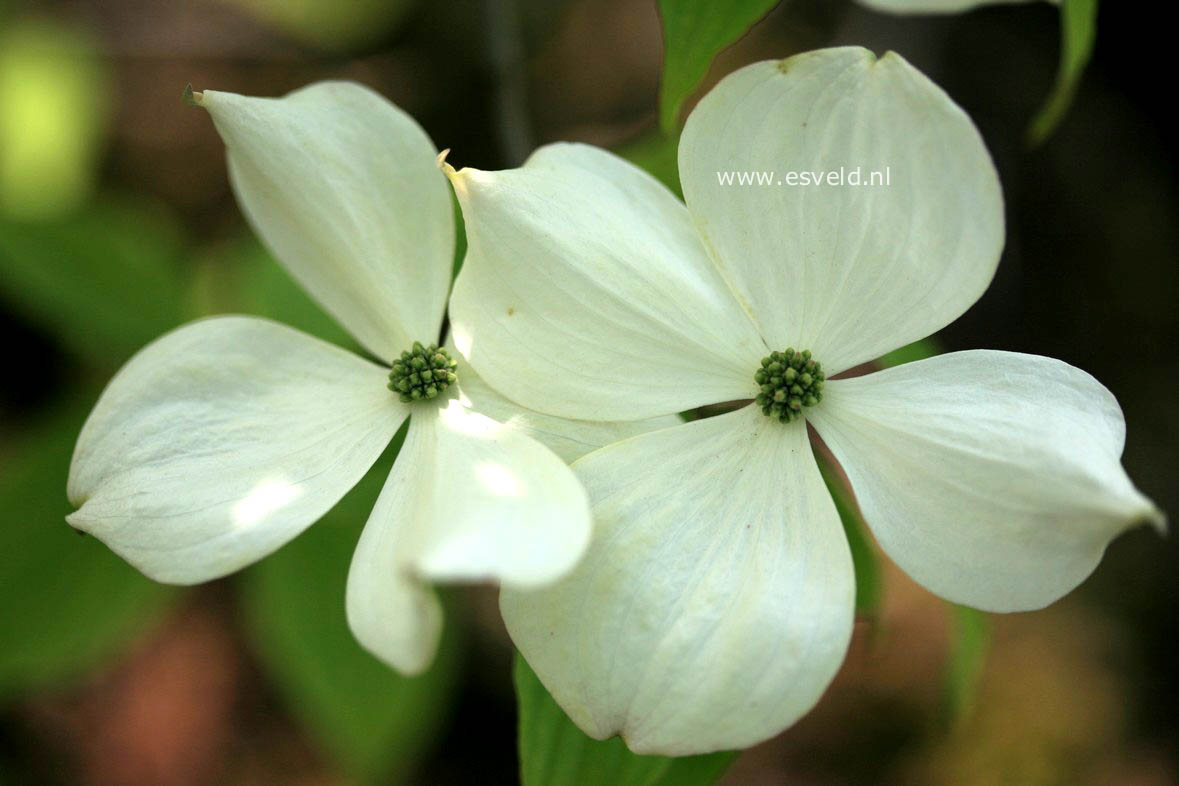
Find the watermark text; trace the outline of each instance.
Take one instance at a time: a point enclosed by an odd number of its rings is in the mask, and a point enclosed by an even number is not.
[[[828,170],[809,170],[767,171],[745,170],[717,171],[718,184],[723,186],[798,187],[827,186],[891,186],[891,167],[887,166],[882,169],[866,170],[859,166],[850,168],[844,167]]]

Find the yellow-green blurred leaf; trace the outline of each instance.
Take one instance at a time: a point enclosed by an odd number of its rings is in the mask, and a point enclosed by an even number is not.
[[[0,509],[5,520],[0,528],[0,655],[0,698],[62,685],[116,655],[129,640],[159,618],[176,589],[147,580],[96,540],[70,529],[64,518],[72,510],[66,499],[66,483],[74,442],[95,396],[64,407],[28,429],[17,441],[0,447]]]
[[[293,712],[343,770],[360,781],[387,783],[406,779],[434,739],[448,715],[459,670],[458,626],[451,615],[437,657],[429,672],[417,678],[403,678],[360,648],[351,634],[345,616],[345,582],[353,550],[405,433],[404,429],[382,459],[332,511],[289,544],[251,569],[244,577],[243,596],[248,629],[263,666]]]
[[[413,6],[412,0],[354,0],[344,3],[333,0],[223,0],[246,10],[264,22],[307,44],[329,51],[343,51],[374,43],[392,32]]]
[[[65,346],[97,364],[115,366],[145,344],[182,322],[186,314],[183,305],[184,281],[179,261],[182,240],[180,230],[171,217],[157,210],[109,198],[80,213],[50,222],[29,223],[0,220],[0,293],[11,308],[55,335]]]
[[[730,0],[724,3],[709,3],[696,0],[659,0],[658,4],[663,27],[665,54],[660,99],[660,125],[665,133],[671,133],[676,127],[682,104],[705,76],[715,56],[747,32],[749,28],[777,4],[778,0]]]
[[[989,619],[985,613],[968,607],[950,604],[951,642],[945,677],[944,706],[947,722],[952,725],[968,717],[974,706],[990,640],[990,630]]]
[[[1049,98],[1030,123],[1027,135],[1032,146],[1041,144],[1051,135],[1071,105],[1085,68],[1090,59],[1095,42],[1097,29],[1098,0],[1061,0],[1061,54],[1056,81]]]
[[[23,219],[42,219],[60,215],[80,205],[91,193],[109,111],[108,76],[91,35],[58,22],[32,20],[6,24],[0,32],[0,214]]]
[[[679,758],[635,755],[619,737],[599,742],[587,736],[571,721],[551,697],[522,657],[516,655],[514,678],[518,704],[519,720],[518,738],[522,786],[704,786],[715,783],[736,757],[738,753],[728,752]]]

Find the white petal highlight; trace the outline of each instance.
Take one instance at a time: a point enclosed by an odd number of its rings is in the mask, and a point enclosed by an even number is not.
[[[584,145],[560,144],[540,148],[521,169],[493,172],[465,169],[451,176],[467,223],[468,253],[450,302],[455,344],[490,386],[530,409],[582,420],[630,420],[669,414],[703,404],[750,397],[757,392],[751,377],[765,349],[750,320],[708,259],[683,205],[658,181],[616,156]]]
[[[1119,463],[1126,431],[1122,414],[1112,394],[1085,372],[1051,358],[994,351],[973,351],[946,354],[856,378],[828,382],[823,401],[807,415],[844,467],[868,522],[884,550],[919,583],[949,600],[991,611],[1015,611],[1041,608],[1069,592],[1094,570],[1110,540],[1131,525],[1149,521],[1162,526],[1162,514],[1133,485]]]
[[[543,414],[517,405],[487,385],[461,355],[451,352],[459,363],[458,374],[462,397],[471,409],[509,427],[520,431],[549,448],[564,461],[569,463],[594,450],[642,433],[682,424],[682,420],[677,414],[632,421],[584,421]]]
[[[571,575],[548,589],[501,592],[501,610],[519,650],[570,717],[595,739],[620,733],[634,752],[680,755],[746,747],[776,734],[807,712],[818,700],[843,661],[853,622],[854,576],[848,547],[835,509],[814,462],[803,423],[784,426],[750,408],[639,436],[592,453],[574,465],[592,499],[596,531],[589,551]]]
[[[68,496],[79,509],[67,518],[73,526],[96,536],[147,575],[163,582],[189,584],[225,575],[263,557],[288,541],[330,509],[363,475],[380,454],[405,417],[406,410],[385,387],[387,370],[340,349],[268,320],[244,317],[218,317],[189,324],[155,341],[129,361],[104,391],[80,434],[70,471]]]
[[[373,354],[387,362],[416,341],[437,341],[450,280],[454,249],[454,214],[446,182],[436,163],[436,150],[427,135],[410,116],[371,90],[354,83],[326,82],[307,86],[280,99],[256,98],[205,90],[199,104],[209,111],[226,144],[231,181],[244,213],[264,242],[300,283]]]
[[[849,47],[805,53],[786,60],[753,64],[726,77],[697,106],[686,123],[679,150],[679,164],[686,202],[727,277],[749,305],[771,349],[811,349],[831,375],[935,332],[965,311],[986,289],[996,268],[1005,235],[1000,186],[991,160],[971,120],[940,89],[893,52],[878,59],[865,49]],[[889,174],[889,185],[801,185],[803,173],[827,180],[841,169],[859,168],[864,179],[874,170]],[[721,185],[718,173],[773,172],[769,185]]]
[[[507,585],[531,587],[550,582],[568,572],[584,552],[590,537],[591,522],[586,494],[572,471],[553,452],[521,433],[468,409],[456,397],[441,409],[427,404],[415,408],[405,443],[360,540],[348,580],[347,604],[350,624],[360,643],[403,673],[418,673],[430,665],[442,621],[427,581],[498,581]]]
[[[946,14],[963,12],[987,5],[1020,4],[1039,1],[1037,0],[857,0],[863,5],[878,11],[899,14]],[[1047,0],[1057,5],[1059,0]]]

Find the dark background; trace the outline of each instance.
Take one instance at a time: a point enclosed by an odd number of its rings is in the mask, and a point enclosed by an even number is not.
[[[0,0],[0,333],[5,351],[0,416],[0,783],[512,783],[516,767],[509,650],[489,588],[449,593],[450,655],[399,720],[348,702],[385,677],[334,628],[313,618],[343,618],[343,566],[373,490],[371,481],[306,537],[245,574],[185,592],[157,589],[66,528],[64,486],[72,440],[103,384],[137,347],[169,327],[205,313],[228,310],[267,314],[346,342],[293,288],[251,238],[227,186],[222,145],[205,113],[180,102],[183,85],[274,96],[321,78],[349,78],[369,84],[415,116],[454,165],[490,169],[516,165],[537,143],[572,138],[618,149],[671,178],[675,152],[655,129],[662,42],[653,0],[331,2],[250,0],[162,3],[145,0],[33,4]],[[1047,3],[990,8],[948,17],[891,17],[833,0],[787,0],[716,61],[705,86],[747,62],[840,43],[897,51],[941,85],[973,117],[995,158],[1005,190],[1009,238],[998,276],[980,303],[938,337],[944,349],[986,347],[1056,356],[1094,374],[1120,399],[1129,427],[1124,463],[1139,487],[1170,513],[1177,510],[1177,208],[1172,33],[1135,4],[1108,2],[1101,8],[1096,51],[1070,113],[1045,145],[1028,148],[1025,127],[1053,85],[1059,44],[1058,10]],[[1043,612],[992,618],[989,653],[969,713],[947,722],[943,686],[955,639],[947,608],[888,567],[883,605],[874,621],[863,621],[844,671],[819,707],[792,731],[743,755],[728,783],[1177,783],[1178,551],[1174,540],[1138,529],[1116,540],[1093,577],[1062,602]]]

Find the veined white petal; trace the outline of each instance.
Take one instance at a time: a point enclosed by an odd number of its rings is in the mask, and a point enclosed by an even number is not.
[[[657,180],[616,156],[584,145],[560,144],[540,148],[521,169],[493,172],[465,169],[451,176],[467,223],[468,252],[450,303],[455,344],[487,383],[510,399],[537,411],[586,420],[626,420],[669,414],[703,404],[753,397],[757,388],[751,377],[766,350],[750,321],[707,257],[683,205]]]
[[[803,424],[779,425],[752,407],[633,438],[588,455],[574,465],[590,493],[596,525],[590,550],[572,574],[548,589],[501,592],[501,609],[515,644],[560,705],[585,732],[598,739],[620,733],[634,752],[680,755],[746,747],[780,732],[808,711],[818,700],[844,658],[853,623],[854,579],[849,550],[834,506],[818,472]]]
[[[878,59],[864,48],[848,47],[805,53],[786,60],[753,64],[726,77],[697,106],[686,123],[679,150],[679,165],[687,204],[729,280],[749,304],[771,349],[811,349],[831,375],[939,330],[972,305],[990,283],[1003,245],[1004,225],[1001,189],[991,160],[971,120],[940,89],[893,52]],[[873,170],[888,175],[889,185],[789,185],[843,171],[858,169],[865,180]],[[770,172],[769,185],[722,185],[721,178],[733,173]]]
[[[422,529],[430,523],[418,524],[425,517],[430,487],[418,488],[424,480],[428,482],[435,468],[436,450],[430,439],[430,428],[424,428],[418,410],[411,419],[405,440],[360,537],[347,577],[346,608],[349,626],[359,642],[377,657],[402,673],[414,675],[424,672],[433,660],[441,633],[442,611],[438,598],[426,579],[414,573],[412,561]]]
[[[419,477],[418,490],[421,494],[422,533],[415,559],[418,572],[436,579],[472,581],[494,579],[509,585],[530,586],[548,583],[569,571],[584,552],[590,538],[591,520],[586,492],[574,474],[552,451],[525,435],[451,400],[447,407],[431,408],[428,416],[418,420],[424,437],[434,449],[431,474]],[[419,462],[419,473],[427,462]]]
[[[509,585],[531,587],[550,582],[569,571],[587,547],[592,524],[585,492],[573,473],[555,454],[529,437],[466,408],[457,397],[441,408],[426,404],[415,408],[405,443],[360,540],[348,580],[347,602],[349,621],[358,640],[379,657],[405,673],[418,673],[430,664],[441,625],[437,603],[423,581],[497,581]]]
[[[79,509],[67,517],[72,526],[94,535],[150,577],[170,583],[195,583],[228,574],[274,551],[324,514],[358,481],[378,457],[406,416],[406,410],[386,388],[386,370],[350,353],[276,323],[256,318],[229,316],[203,320],[181,327],[145,347],[123,367],[104,391],[81,432],[70,469],[68,497]]]
[[[963,12],[986,5],[1007,4],[1019,4],[1033,2],[1038,0],[858,0],[861,4],[879,11],[900,14],[939,14]],[[1059,0],[1046,0],[1051,3],[1059,5]]]
[[[280,99],[256,98],[206,90],[199,103],[209,111],[226,145],[231,181],[244,213],[268,247],[304,287],[371,352],[387,362],[415,341],[437,341],[449,285],[454,251],[454,217],[449,190],[436,162],[436,150],[427,135],[410,116],[373,91],[354,83],[328,82],[310,85]]]
[[[949,600],[992,611],[1040,609],[1070,591],[1094,570],[1111,538],[1138,522],[1164,522],[1156,507],[1134,487],[1119,463],[1125,436],[1124,418],[1113,395],[1088,374],[1055,359],[997,351],[971,351],[947,354],[855,378],[828,382],[822,402],[807,415],[845,469],[867,520],[884,550],[919,583]]]
[[[457,351],[453,349],[453,355],[458,363],[458,375],[461,394],[473,410],[505,425],[518,430],[546,446],[567,463],[599,448],[642,433],[678,425],[684,421],[677,415],[666,415],[642,420],[624,421],[584,421],[543,414],[523,407],[511,401],[487,385]]]

